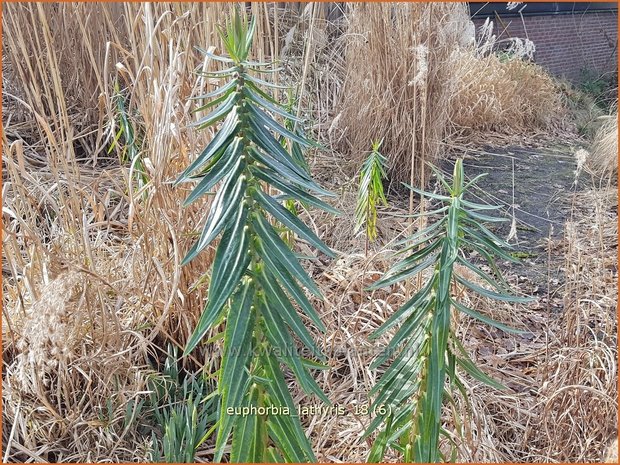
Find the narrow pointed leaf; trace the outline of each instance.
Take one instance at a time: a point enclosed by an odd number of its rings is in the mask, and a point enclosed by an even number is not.
[[[452,300],[452,305],[460,311],[468,315],[469,316],[485,323],[506,332],[516,334],[522,334],[526,331],[516,329],[491,318],[490,317],[465,306],[455,300]]]
[[[224,233],[218,247],[214,261],[212,279],[210,284],[207,304],[195,329],[186,346],[185,354],[190,353],[202,339],[221,314],[225,303],[234,291],[241,277],[246,271],[250,258],[247,252],[250,240],[249,236],[245,230],[245,225],[248,213],[247,207],[240,207],[234,222]]]
[[[215,449],[214,462],[220,462],[224,452],[224,448],[237,417],[227,415],[226,412],[229,407],[237,407],[242,404],[242,398],[247,389],[245,382],[248,378],[248,367],[252,353],[251,341],[254,317],[254,312],[250,309],[254,294],[254,287],[252,282],[248,279],[238,293],[233,296],[231,305],[227,320],[226,331],[224,342],[224,353],[222,359],[221,374],[218,385],[221,396],[221,405],[218,430]]]
[[[291,121],[300,122],[304,120],[298,118],[280,107],[265,99],[256,93],[251,91],[250,89],[246,89],[245,93],[250,99],[259,105],[278,115]]]
[[[256,116],[256,120],[265,126],[287,138],[296,142],[303,146],[307,147],[315,145],[312,141],[301,137],[295,134],[287,129],[271,118],[258,108],[254,106],[249,106],[250,111]]]
[[[272,185],[284,193],[297,200],[302,201],[335,215],[340,215],[339,211],[312,195],[278,178],[274,173],[267,169],[253,166],[249,169],[260,179]]]
[[[261,214],[251,220],[256,232],[263,242],[262,245],[267,253],[280,263],[282,267],[293,272],[295,277],[312,293],[317,297],[322,298],[321,293],[317,286],[302,267],[289,248],[275,232],[272,227]]]
[[[294,215],[271,197],[261,191],[256,190],[254,197],[266,211],[283,224],[301,237],[305,239],[322,252],[331,257],[335,257],[334,252],[329,249],[298,217]]]
[[[285,89],[285,90],[290,88],[290,86],[284,86],[278,85],[268,82],[256,77],[249,74],[244,74],[244,78],[257,85],[258,86],[263,86],[272,88],[277,89]]]
[[[290,336],[284,322],[278,313],[273,311],[271,307],[265,302],[263,297],[263,304],[261,307],[261,312],[264,316],[266,320],[265,329],[267,336],[273,346],[279,350],[280,354],[279,359],[289,366],[297,378],[305,392],[309,394],[314,393],[324,402],[329,403],[329,399],[325,395],[316,383],[316,382],[308,373],[306,369],[301,362],[301,358],[297,352],[293,339]]]
[[[184,182],[194,171],[205,165],[216,155],[223,152],[225,149],[233,139],[239,127],[239,121],[236,112],[232,111],[228,116],[220,130],[198,157],[184,171],[175,182],[174,185]]]
[[[270,255],[259,244],[258,252],[270,271],[279,281],[299,305],[302,310],[323,333],[326,329],[319,316],[308,300],[303,291],[299,286],[294,279],[286,269],[281,268],[280,264],[272,259]]]
[[[274,308],[284,319],[288,325],[306,346],[312,350],[313,355],[323,360],[327,359],[321,352],[312,337],[299,317],[284,293],[277,283],[274,277],[264,269],[258,277],[265,292],[268,304]]]
[[[239,94],[236,92],[232,92],[227,98],[223,104],[212,112],[193,123],[189,126],[203,128],[210,126],[229,115],[234,106],[235,101]]]
[[[223,177],[238,169],[241,162],[240,157],[242,152],[242,148],[239,144],[239,138],[236,138],[220,158],[203,177],[201,181],[196,186],[184,202],[184,206],[189,205],[213,188]]]
[[[245,193],[247,184],[243,176],[238,177],[237,175],[242,166],[238,169],[227,176],[222,187],[217,193],[214,199],[201,235],[199,239],[192,247],[184,258],[181,264],[185,265],[195,258],[199,252],[209,245],[232,218],[238,206],[241,202]]]
[[[294,172],[301,178],[311,182],[312,181],[308,173],[297,165],[291,156],[273,136],[264,128],[250,120],[249,125],[252,131],[248,136],[254,141],[256,145],[260,147],[262,151],[267,153],[273,158]]]
[[[261,163],[265,166],[270,168],[290,181],[295,183],[302,188],[313,191],[321,195],[329,196],[333,196],[332,192],[327,191],[319,186],[313,181],[309,180],[305,177],[301,177],[295,171],[291,170],[288,166],[281,163],[277,160],[264,153],[252,148],[251,153],[253,158]]]
[[[217,96],[227,92],[235,88],[238,82],[238,79],[233,79],[224,85],[208,93],[197,96],[191,97],[190,100],[198,100],[209,99]]]
[[[424,307],[423,303],[426,300],[430,300],[430,293],[434,284],[434,280],[429,280],[429,282],[408,301],[403,305],[394,313],[376,330],[369,336],[369,340],[374,340],[383,334],[397,323],[404,318],[406,318],[420,307]]]
[[[233,463],[262,463],[264,460],[264,441],[266,438],[266,431],[262,431],[265,427],[264,423],[258,414],[253,414],[251,411],[248,415],[242,416],[235,429],[232,443],[230,461]],[[246,405],[257,409],[260,405],[259,400],[260,393],[258,387],[252,387],[250,390],[249,401]]]
[[[485,297],[497,300],[509,302],[522,303],[527,303],[533,301],[534,299],[530,297],[525,297],[517,296],[490,291],[457,275],[456,277],[457,282]]]

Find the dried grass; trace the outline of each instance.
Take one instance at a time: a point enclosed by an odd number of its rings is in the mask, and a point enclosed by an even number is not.
[[[466,139],[480,136],[485,133],[530,135],[534,132],[549,130],[559,119],[558,111],[561,107],[556,83],[546,71],[539,66],[519,58],[502,58],[495,54],[482,55],[464,51],[457,53],[453,78],[458,82],[456,91],[451,105],[452,111],[451,119],[456,133],[454,137]]]
[[[360,164],[371,140],[383,138],[393,180],[425,184],[424,161],[432,162],[444,156],[450,143],[485,143],[489,134],[505,136],[526,136],[556,128],[562,121],[560,92],[554,80],[540,67],[528,61],[527,54],[531,53],[531,43],[509,38],[511,55],[494,53],[501,45],[491,33],[492,23],[483,26],[477,38],[465,4],[435,3],[400,4],[385,3],[381,4],[351,4],[348,14],[349,27],[345,37],[345,74],[337,114],[329,130],[340,134],[335,139],[338,148]]]
[[[601,174],[615,174],[618,170],[618,117],[617,112],[608,116],[602,117],[603,123],[596,133],[593,143],[589,163],[590,168],[595,172]]]
[[[472,33],[465,4],[435,3],[385,3],[369,4],[357,3],[350,6],[346,48],[345,78],[338,125],[345,134],[340,148],[356,160],[361,160],[368,149],[370,141],[384,139],[383,150],[389,155],[390,171],[398,181],[422,180],[424,161],[434,161],[440,154],[440,143],[444,138],[449,121],[449,105],[452,94],[456,91],[455,82],[452,78],[452,54],[455,48],[468,44]]]
[[[544,366],[544,379],[539,391],[539,420],[530,436],[540,451],[540,456],[552,461],[570,461],[589,462],[602,460],[611,439],[617,437],[617,316],[616,309],[618,296],[617,251],[618,232],[617,213],[617,192],[615,188],[588,191],[577,195],[573,219],[566,226],[565,277],[566,281],[563,289],[564,313],[556,320],[555,339],[550,342],[548,351],[549,355]],[[542,436],[534,431],[544,431]]]

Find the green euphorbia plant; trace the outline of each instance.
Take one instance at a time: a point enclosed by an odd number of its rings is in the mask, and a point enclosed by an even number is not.
[[[426,271],[426,282],[417,293],[391,316],[370,338],[377,338],[396,325],[401,325],[381,355],[374,360],[370,368],[374,370],[392,358],[391,363],[373,389],[375,412],[379,412],[367,430],[367,436],[383,426],[371,450],[369,462],[380,462],[389,446],[402,453],[405,462],[434,463],[445,459],[440,452],[441,414],[444,401],[451,398],[446,386],[456,387],[467,398],[459,377],[463,372],[498,389],[503,387],[483,373],[469,356],[454,330],[451,320],[452,311],[457,311],[505,331],[516,331],[459,301],[455,289],[462,288],[489,298],[509,302],[527,302],[532,299],[511,294],[497,267],[493,257],[516,261],[505,249],[511,247],[487,228],[484,223],[506,220],[482,213],[499,207],[470,202],[464,196],[480,176],[466,184],[461,160],[457,159],[451,184],[435,169],[438,179],[446,191],[446,195],[424,192],[410,186],[414,191],[440,203],[438,208],[423,215],[438,218],[431,225],[415,233],[403,242],[407,245],[399,252],[400,260],[372,289],[376,289],[409,279]],[[457,272],[457,264],[475,274],[486,286],[473,283]],[[474,253],[488,264],[492,274],[488,273],[472,260]]]
[[[365,244],[365,251],[367,256],[369,246],[369,242],[375,240],[377,236],[377,204],[387,205],[387,200],[384,193],[383,184],[383,179],[387,176],[385,167],[386,165],[386,159],[379,151],[382,141],[374,141],[372,144],[372,150],[362,166],[360,174],[360,180],[358,188],[358,195],[355,214],[356,218],[355,233],[359,232],[365,226],[366,239]]]
[[[273,71],[267,65],[248,60],[255,24],[236,10],[221,33],[227,57],[206,54],[228,68],[207,75],[225,81],[217,90],[201,97],[210,101],[199,110],[214,109],[196,123],[200,129],[222,122],[215,136],[194,162],[184,171],[177,182],[199,181],[185,203],[190,203],[207,194],[220,182],[200,237],[182,261],[185,265],[219,237],[210,280],[208,299],[197,326],[185,349],[186,355],[203,342],[208,331],[223,324],[223,354],[218,376],[218,391],[220,398],[220,414],[216,426],[215,462],[221,461],[229,443],[231,462],[261,462],[268,461],[313,462],[315,458],[298,417],[297,410],[285,381],[283,366],[288,367],[304,390],[327,402],[327,398],[308,371],[324,365],[303,357],[297,351],[294,336],[309,349],[315,359],[325,360],[294,303],[320,331],[326,329],[305,294],[304,289],[320,298],[320,290],[300,264],[296,255],[281,237],[282,230],[289,230],[329,256],[334,254],[283,202],[292,200],[331,212],[338,213],[316,195],[331,195],[315,183],[299,160],[299,150],[314,144],[275,120],[297,121],[296,117],[270,95],[269,89],[275,86],[257,76]],[[281,143],[284,138],[295,144]]]

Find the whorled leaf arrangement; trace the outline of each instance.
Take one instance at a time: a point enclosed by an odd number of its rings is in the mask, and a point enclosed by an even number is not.
[[[212,99],[199,110],[215,108],[196,123],[199,128],[211,126],[223,120],[220,129],[200,155],[182,174],[177,182],[200,181],[186,200],[187,205],[210,191],[217,183],[221,184],[213,200],[202,233],[182,262],[187,264],[219,235],[220,239],[213,264],[207,304],[185,350],[187,355],[203,340],[210,328],[225,322],[223,337],[224,347],[218,381],[220,401],[214,460],[220,462],[232,434],[229,462],[261,462],[268,461],[313,462],[315,458],[297,415],[297,411],[284,378],[282,364],[288,366],[305,392],[314,394],[324,401],[329,401],[307,370],[324,366],[303,357],[295,350],[295,335],[319,360],[325,360],[289,296],[320,330],[326,330],[305,294],[303,288],[320,297],[320,290],[301,266],[296,256],[279,235],[285,230],[290,230],[330,257],[334,255],[303,222],[281,204],[291,199],[334,213],[338,212],[314,195],[331,195],[316,184],[282,142],[282,136],[306,148],[313,143],[292,132],[276,121],[272,115],[291,121],[297,120],[265,90],[276,86],[261,79],[257,75],[274,71],[267,64],[248,61],[255,23],[235,11],[221,34],[228,57],[215,56],[203,50],[212,59],[224,63],[227,69],[207,74],[211,78],[228,79],[227,83],[200,99]],[[275,196],[270,193],[277,190],[282,194]]]
[[[517,331],[461,303],[452,292],[460,286],[486,297],[508,302],[529,302],[531,298],[514,296],[498,270],[494,257],[516,261],[505,249],[511,247],[484,226],[485,222],[506,221],[481,212],[499,207],[474,203],[464,199],[464,194],[482,175],[465,184],[462,161],[457,160],[451,185],[438,171],[433,168],[447,195],[424,192],[409,186],[412,190],[441,203],[440,207],[423,215],[439,215],[440,219],[404,240],[406,247],[398,253],[404,257],[372,289],[383,287],[411,278],[431,268],[427,282],[414,296],[394,313],[371,337],[375,339],[399,323],[399,328],[382,354],[374,360],[371,369],[376,369],[394,356],[393,360],[371,392],[375,397],[373,411],[384,413],[375,417],[365,434],[369,436],[383,424],[369,456],[369,462],[380,462],[389,446],[400,452],[406,462],[433,463],[445,459],[440,450],[441,412],[444,399],[451,399],[446,386],[455,387],[467,398],[459,378],[460,371],[497,388],[503,387],[483,373],[469,356],[451,326],[451,313],[453,309],[505,331]],[[494,290],[489,290],[460,276],[455,269],[456,263],[467,268]],[[493,272],[493,277],[469,259],[475,251],[487,264]]]
[[[386,177],[386,159],[379,151],[381,145],[381,141],[375,141],[372,145],[372,150],[362,166],[355,214],[356,218],[355,233],[359,232],[365,225],[366,239],[366,249],[368,249],[368,242],[374,240],[377,235],[377,204],[381,203],[387,206],[387,200],[384,193],[383,184],[382,180]]]

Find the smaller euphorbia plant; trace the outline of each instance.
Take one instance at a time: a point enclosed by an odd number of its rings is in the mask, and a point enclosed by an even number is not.
[[[382,141],[373,141],[371,151],[361,168],[357,202],[355,214],[356,219],[355,232],[356,234],[364,227],[366,236],[365,245],[365,252],[367,256],[370,241],[374,241],[377,236],[377,208],[378,204],[387,205],[387,200],[384,193],[383,181],[386,177],[386,159],[379,151]]]
[[[366,437],[384,425],[373,445],[369,458],[370,462],[380,462],[389,446],[402,453],[405,462],[432,463],[445,459],[440,452],[441,414],[444,400],[451,397],[446,386],[456,387],[466,397],[459,378],[463,372],[498,389],[502,386],[484,374],[470,357],[455,332],[451,317],[452,311],[457,311],[505,331],[519,332],[462,303],[455,290],[464,288],[487,298],[516,303],[529,302],[530,298],[513,295],[499,271],[494,258],[517,261],[505,250],[512,247],[488,229],[484,223],[506,220],[483,213],[500,207],[471,202],[465,199],[465,194],[483,175],[466,183],[461,160],[457,159],[451,183],[433,167],[439,182],[446,191],[445,195],[425,192],[409,186],[414,191],[438,202],[439,207],[422,215],[437,218],[435,222],[410,236],[403,242],[407,245],[398,253],[400,260],[372,289],[376,289],[409,279],[426,271],[426,283],[378,329],[371,336],[374,340],[396,325],[401,325],[381,355],[372,362],[371,369],[376,369],[392,358],[391,363],[370,393],[376,396],[373,411],[379,413],[366,431]],[[456,264],[476,275],[486,286],[474,283],[457,272]],[[474,254],[487,263],[493,274],[488,273],[472,259]]]

